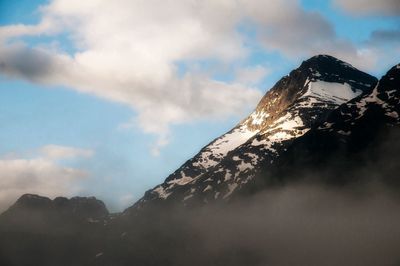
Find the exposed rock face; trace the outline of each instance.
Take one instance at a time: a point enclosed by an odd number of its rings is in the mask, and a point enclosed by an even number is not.
[[[399,153],[400,147],[400,119],[399,115],[400,109],[400,66],[398,65],[391,69],[379,82],[370,93],[359,96],[342,105],[328,116],[325,121],[315,126],[301,138],[295,140],[287,150],[269,170],[263,172],[263,179],[279,179],[283,180],[287,177],[294,178],[301,178],[305,176],[310,176],[310,172],[323,173],[314,177],[332,184],[343,184],[356,181],[370,181],[377,177],[379,182],[389,183],[391,188],[396,188],[400,183],[398,176],[400,157]],[[255,181],[253,188],[260,186]]]
[[[281,79],[261,100],[254,111],[233,129],[215,140],[205,147],[194,157],[188,161],[166,179],[164,183],[147,192],[143,198],[130,209],[140,208],[148,202],[180,201],[187,205],[192,201],[201,201],[206,202],[222,199],[228,200],[233,193],[258,176],[266,164],[272,164],[287,148],[296,139],[302,136],[315,126],[321,123],[328,117],[330,113],[341,105],[361,95],[365,95],[371,92],[378,79],[356,69],[349,64],[327,55],[320,55],[303,62],[300,67]]]

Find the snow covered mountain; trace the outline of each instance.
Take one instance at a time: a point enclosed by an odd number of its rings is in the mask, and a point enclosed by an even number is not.
[[[388,185],[390,190],[397,190],[400,185],[399,174],[400,148],[400,65],[396,65],[388,71],[370,93],[361,95],[353,99],[331,112],[324,122],[316,125],[303,136],[296,139],[276,161],[273,165],[264,168],[261,182],[270,184],[295,179],[300,180],[305,178],[319,182],[336,185],[355,184],[359,188],[363,183],[374,182]],[[245,188],[249,191],[253,191],[263,186],[259,180]]]
[[[319,55],[306,60],[296,69],[276,83],[265,95],[252,113],[245,119],[230,131],[210,143],[173,173],[161,184],[146,193],[130,210],[137,209],[150,202],[173,201],[180,201],[186,204],[199,201],[204,202],[220,199],[229,199],[234,192],[241,189],[247,183],[254,179],[267,164],[272,164],[287,148],[292,142],[326,119],[330,113],[341,105],[361,95],[365,95],[371,92],[377,82],[376,78],[358,70],[349,64],[327,55]]]

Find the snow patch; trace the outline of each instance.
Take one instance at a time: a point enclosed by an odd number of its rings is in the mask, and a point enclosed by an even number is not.
[[[190,194],[186,196],[183,198],[183,201],[185,201],[193,197],[193,194]]]
[[[281,142],[290,139],[298,137],[306,133],[310,128],[304,128],[304,124],[302,119],[297,115],[292,113],[288,113],[277,120],[276,120],[274,124],[264,133],[267,134],[271,134],[266,136],[270,141],[275,142]]]
[[[314,82],[310,82],[308,85],[308,91],[299,98],[314,97],[329,101],[338,104],[342,104],[360,95],[363,92],[360,90],[353,91],[351,87],[348,83],[337,83],[321,81]]]
[[[240,161],[242,162],[237,166],[239,171],[242,172],[249,169],[253,169],[255,167],[250,163],[245,163],[244,161]]]
[[[234,161],[238,161],[241,159],[237,156],[233,156],[232,159]]]
[[[224,182],[229,181],[227,180],[231,179],[232,175],[229,170],[227,170],[225,175],[224,178]]]
[[[251,158],[251,161],[252,165],[256,165],[258,161],[259,157],[257,154],[251,153],[247,153],[243,154]]]
[[[315,106],[317,104],[321,103],[321,101],[319,101],[315,98],[311,97],[306,97],[308,98],[304,98],[303,101],[302,101],[297,104],[299,106],[297,107],[306,108],[311,108]]]
[[[167,193],[162,186],[158,186],[157,188],[152,191],[156,192],[158,194],[159,198],[166,199],[171,193],[172,192]]]
[[[235,190],[238,186],[238,184],[236,183],[230,183],[232,184],[228,184],[228,192],[225,194],[223,198],[225,199],[231,195]]]
[[[200,167],[204,169],[217,165],[223,157],[225,157],[227,153],[233,150],[244,143],[256,134],[259,130],[249,130],[246,125],[242,125],[234,129],[230,132],[222,136],[216,140],[204,149],[201,153],[197,161],[191,164],[195,167]]]
[[[395,95],[392,94],[396,93],[397,90],[389,90],[391,91],[386,91],[386,95],[387,94],[389,98],[391,98]]]
[[[278,128],[284,130],[291,130],[304,126],[302,119],[298,116],[295,116],[293,119],[291,113],[289,113],[277,120],[274,124],[278,124],[279,125],[274,128]]]
[[[254,139],[251,144],[253,146],[260,146],[266,144],[266,140],[263,139],[259,140],[258,139]]]
[[[222,155],[222,157],[224,156],[230,151],[241,145],[257,133],[257,131],[253,131],[248,129],[244,126],[242,126],[236,129],[235,129],[231,132],[224,135],[213,143],[213,144],[209,146],[209,149],[213,151],[214,155],[216,153]]]
[[[397,118],[395,119],[399,118],[399,116],[397,112],[395,111],[391,111],[393,112],[388,112],[384,114],[387,116],[389,116],[393,118]]]
[[[211,185],[207,185],[207,187],[202,191],[205,192],[211,190],[212,190],[212,186]]]
[[[341,130],[339,130],[338,133],[342,135],[348,136],[351,135],[351,131],[346,131],[348,132]]]
[[[250,118],[252,122],[250,123],[253,125],[261,125],[265,120],[267,118],[270,116],[268,113],[262,112],[254,112],[250,115],[249,119]]]
[[[180,175],[182,177],[175,179],[174,179],[168,182],[168,184],[175,185],[184,185],[188,183],[194,179],[190,177],[185,175],[186,174],[182,171],[181,170]]]
[[[379,98],[378,95],[378,90],[379,82],[374,89],[371,94],[364,96],[360,101],[356,103],[356,108],[357,106],[359,116],[356,118],[354,119],[358,119],[363,116],[365,112],[367,109],[367,104],[372,103],[376,103],[382,105],[382,107],[386,107],[386,103]]]
[[[185,201],[193,197],[194,196],[194,192],[197,190],[195,188],[191,188],[190,193],[189,191],[189,195],[186,195],[183,199],[183,201]]]
[[[334,123],[324,122],[322,126],[318,127],[318,129],[324,129],[331,128],[333,124]]]

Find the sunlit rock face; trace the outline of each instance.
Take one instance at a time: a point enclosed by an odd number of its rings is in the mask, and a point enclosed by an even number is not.
[[[207,202],[221,199],[226,200],[239,191],[255,178],[280,156],[294,140],[302,136],[315,126],[324,122],[331,112],[343,104],[355,98],[369,94],[377,83],[377,79],[355,68],[349,64],[328,55],[319,55],[306,60],[297,68],[277,82],[265,95],[251,114],[230,131],[216,139],[206,146],[195,156],[184,164],[167,178],[164,182],[146,193],[130,210],[141,208],[148,203],[166,201],[181,202],[185,205],[195,202]]]

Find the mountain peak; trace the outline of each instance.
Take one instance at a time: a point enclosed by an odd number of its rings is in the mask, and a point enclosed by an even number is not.
[[[400,63],[394,66],[388,71],[386,75],[393,76],[394,78],[398,78],[398,74],[400,73]]]
[[[320,80],[328,82],[347,83],[351,85],[354,88],[364,91],[366,84],[377,83],[377,79],[366,73],[359,70],[350,64],[346,62],[329,55],[316,55],[302,62],[299,68],[295,70],[310,78],[312,80]],[[360,81],[367,81],[364,83]]]
[[[295,139],[302,136],[342,104],[360,95],[371,92],[377,82],[376,78],[355,68],[350,65],[331,56],[325,55],[319,55],[306,60],[297,68],[279,80],[265,95],[251,114],[230,131],[216,139],[206,146],[195,156],[166,178],[165,182],[146,192],[145,196],[134,205],[132,209],[140,208],[145,202],[162,201],[167,199],[172,201],[176,200],[186,203],[200,198],[208,200],[228,199],[232,193],[256,176],[256,172],[262,165],[272,163],[286,148]]]
[[[265,124],[266,120],[275,119],[277,115],[290,106],[301,100],[301,107],[312,107],[316,104],[319,105],[332,104],[337,105],[349,100],[361,94],[367,93],[371,91],[377,82],[376,78],[355,68],[349,64],[332,56],[326,55],[316,55],[303,62],[297,69],[295,69],[276,83],[266,94],[261,100],[257,106],[253,114],[247,119],[247,125],[251,128],[258,125]],[[264,117],[267,112],[269,114],[268,118]],[[260,121],[262,115],[264,122]]]
[[[373,96],[377,98],[375,100],[381,101],[382,105],[387,107],[390,106],[399,106],[397,104],[400,100],[400,64],[394,66],[382,77],[374,91],[375,92]],[[399,115],[400,110],[391,110],[387,108],[386,113],[391,114],[397,119]]]
[[[33,208],[37,209],[48,208],[52,205],[52,201],[49,198],[41,196],[34,194],[24,194],[19,198],[13,206],[13,208]]]
[[[333,56],[326,54],[317,54],[319,55],[315,55],[304,61],[302,62],[317,62],[321,63],[328,62],[336,62],[349,64]]]
[[[330,55],[322,54],[318,55],[316,55],[302,62],[300,68],[305,67],[313,67],[311,66],[318,67],[328,65],[337,67],[342,68],[348,68],[352,69],[357,70],[355,67],[348,63]]]

